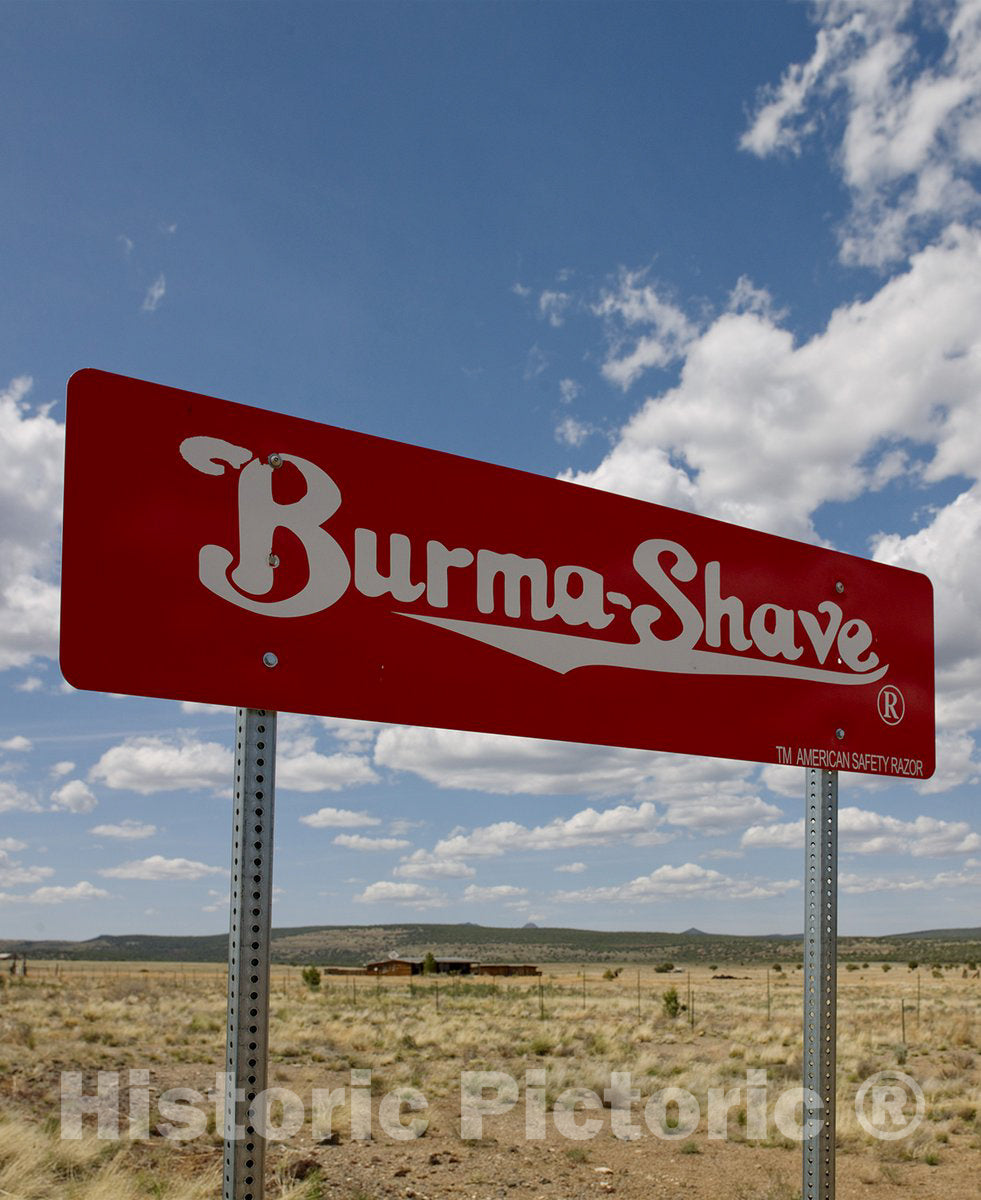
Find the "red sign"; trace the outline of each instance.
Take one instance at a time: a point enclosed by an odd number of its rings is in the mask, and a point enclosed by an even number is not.
[[[926,576],[609,493],[88,369],[73,376],[68,389],[61,660],[64,677],[80,688],[410,724],[476,730],[920,778],[934,771],[932,587]]]

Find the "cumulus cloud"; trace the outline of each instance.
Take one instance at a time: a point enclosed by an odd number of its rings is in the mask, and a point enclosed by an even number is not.
[[[381,820],[365,812],[331,807],[323,807],[315,812],[300,816],[299,821],[313,828],[335,828],[373,826],[381,825]]]
[[[158,308],[166,293],[166,280],[164,274],[161,273],[148,288],[142,304],[143,311],[148,312],[154,312]]]
[[[89,778],[113,789],[129,790],[145,795],[168,791],[231,788],[233,756],[229,746],[178,735],[173,737],[141,736],[128,738],[105,752],[90,771]]]
[[[51,418],[46,407],[32,408],[28,401],[33,381],[24,375],[0,390],[0,669],[24,666],[37,656],[55,657],[57,650],[59,592],[54,577],[62,501],[62,474],[64,454],[64,425]]]
[[[0,750],[22,753],[32,750],[32,742],[27,738],[22,735],[15,735],[0,742]]]
[[[445,894],[417,883],[406,883],[390,881],[379,881],[367,886],[364,891],[355,897],[356,901],[369,904],[388,903],[398,907],[422,909],[443,907],[447,901]]]
[[[554,868],[557,872],[563,873],[576,874],[584,872],[587,868],[587,864],[583,862],[578,861],[559,865]]]
[[[863,854],[907,854],[917,857],[940,857],[971,853],[981,848],[981,837],[964,821],[949,821],[926,816],[918,816],[910,821],[848,805],[839,810],[839,850],[844,853]],[[804,821],[800,820],[768,826],[751,826],[741,836],[742,847],[768,848],[779,847],[802,849],[804,841]]]
[[[15,903],[51,905],[98,899],[107,899],[111,894],[85,880],[70,886],[53,885],[43,886],[30,893],[21,895],[5,893],[0,893],[0,903]]]
[[[11,857],[11,853],[26,847],[22,844],[13,839],[5,839],[8,848],[0,849],[0,887],[6,887],[39,882],[43,879],[50,877],[54,872],[52,868],[40,866],[26,866]]]
[[[445,879],[473,877],[477,872],[461,859],[444,858],[429,851],[420,849],[405,857],[393,871],[394,875],[401,878],[418,879]]]
[[[557,817],[541,826],[529,827],[513,821],[504,821],[477,828],[468,833],[456,832],[437,842],[432,854],[436,857],[456,860],[471,857],[495,857],[507,852],[560,850],[586,845],[599,845],[630,837],[643,836],[646,845],[670,840],[670,835],[659,831],[660,819],[654,804],[643,802],[638,805],[622,805],[604,810],[586,808],[567,818]]]
[[[51,794],[51,809],[80,813],[90,812],[97,804],[97,798],[85,782],[78,779],[74,779],[67,782]]]
[[[412,844],[407,840],[393,837],[375,837],[353,834],[340,834],[333,839],[333,844],[359,851],[372,852],[404,849]]]
[[[573,297],[568,293],[556,290],[544,290],[539,297],[538,305],[539,315],[549,323],[554,328],[560,327],[564,322],[565,313]]]
[[[497,885],[483,886],[472,884],[466,887],[464,891],[464,900],[468,902],[477,902],[510,899],[527,894],[528,888],[512,885]]]
[[[592,427],[586,423],[580,421],[572,416],[565,416],[557,424],[555,430],[555,438],[561,444],[576,447],[581,446],[593,431]]]
[[[326,755],[309,749],[292,757],[285,753],[277,756],[276,778],[277,786],[283,789],[304,792],[337,791],[350,787],[378,781],[378,777],[367,760],[363,756],[345,753]]]
[[[800,887],[799,880],[786,880],[782,881],[731,877],[712,869],[688,862],[678,866],[665,865],[623,884],[555,893],[555,900],[570,902],[640,902],[670,899],[677,900],[698,897],[710,897],[741,900],[763,899],[781,895]]]
[[[614,284],[603,290],[592,311],[604,321],[610,346],[602,369],[605,377],[626,391],[645,370],[667,366],[684,355],[697,334],[697,327],[678,306],[663,296],[657,286],[649,281],[645,270],[632,271],[622,268]]]
[[[410,771],[441,787],[487,791],[509,794],[524,792],[535,794],[605,794],[637,788],[646,778],[652,758],[649,752],[520,738],[501,735],[420,728],[390,727],[380,733],[375,747],[375,762],[387,768]]]
[[[39,812],[43,809],[36,796],[20,788],[8,780],[0,779],[0,812],[17,811]]]
[[[873,296],[838,308],[824,330],[801,342],[765,312],[724,312],[688,343],[678,385],[646,401],[621,431],[613,449],[594,470],[565,475],[574,481],[805,540],[816,540],[812,514],[824,502],[852,500],[901,473],[932,483],[955,471],[976,470],[981,400],[981,233],[954,227],[940,241],[916,254],[905,271],[892,278]],[[906,462],[908,443],[935,449],[923,466]]]
[[[843,891],[850,894],[865,894],[888,891],[903,892],[913,892],[917,891],[934,892],[940,889],[956,887],[977,887],[981,882],[981,871],[965,866],[962,870],[941,872],[929,878],[910,878],[907,874],[900,877],[869,876],[865,874],[844,873],[840,876],[839,883]]]
[[[851,193],[852,209],[840,233],[843,260],[881,267],[905,255],[913,238],[950,221],[976,215],[981,205],[974,181],[981,158],[981,15],[974,0],[928,6],[928,20],[937,36],[934,50],[912,30],[925,8],[915,3],[843,3],[839,0],[825,0],[814,8],[818,24],[815,48],[808,62],[789,67],[779,84],[762,90],[753,120],[741,140],[742,147],[761,157],[785,150],[797,155],[808,138],[822,128],[841,144],[834,161]]]
[[[154,881],[185,880],[195,880],[206,876],[227,874],[227,868],[212,866],[196,861],[178,857],[169,859],[159,855],[154,855],[141,860],[134,860],[115,867],[100,869],[99,874],[105,877]]]
[[[125,819],[118,823],[101,824],[90,828],[89,833],[95,836],[106,837],[123,840],[141,840],[155,835],[158,831],[157,826],[131,819]]]

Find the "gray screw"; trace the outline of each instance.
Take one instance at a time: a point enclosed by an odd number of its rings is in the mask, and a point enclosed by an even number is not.
[[[835,735],[838,740],[843,740],[845,736],[845,730],[842,728],[837,728],[835,731]]]
[[[845,589],[842,581],[837,581],[835,584],[835,589],[836,593],[841,594],[843,593]]]
[[[280,562],[279,556],[273,553],[269,553],[267,561],[269,565],[274,568],[279,566]]]
[[[268,465],[274,469],[280,468],[283,464],[283,457],[278,453],[269,454],[268,461]]]
[[[278,664],[278,658],[276,654],[272,652],[265,652],[262,659],[264,665],[269,668],[275,668]]]

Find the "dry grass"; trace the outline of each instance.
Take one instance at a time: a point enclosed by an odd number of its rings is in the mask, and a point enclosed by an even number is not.
[[[706,1141],[705,1111],[708,1088],[736,1088],[754,1067],[768,1071],[770,1109],[783,1088],[800,1085],[801,973],[793,970],[770,974],[771,1018],[767,1021],[766,974],[757,968],[725,967],[736,979],[713,980],[705,966],[691,969],[695,1022],[687,1009],[674,1020],[663,1011],[662,996],[671,985],[687,1001],[688,974],[657,975],[628,966],[616,980],[603,980],[601,968],[586,969],[585,997],[579,968],[554,968],[541,980],[484,982],[436,983],[325,978],[319,992],[305,990],[296,971],[274,972],[268,1083],[296,1091],[309,1107],[311,1088],[344,1087],[353,1068],[371,1068],[374,1097],[399,1088],[418,1087],[430,1102],[430,1135],[459,1139],[460,1073],[504,1069],[523,1084],[525,1070],[545,1068],[547,1108],[568,1106],[567,1089],[588,1088],[602,1095],[614,1071],[630,1072],[643,1100],[665,1086],[685,1087],[701,1102],[703,1123],[684,1145],[662,1142],[693,1171],[717,1169],[719,1144]],[[223,1062],[225,1006],[224,982],[214,968],[51,969],[35,964],[28,979],[4,980],[0,994],[0,1195],[32,1200],[57,1195],[73,1200],[127,1200],[138,1197],[197,1200],[217,1195],[221,1146],[211,1117],[207,1136],[180,1145],[155,1136],[148,1141],[62,1140],[59,1136],[59,1079],[63,1070],[82,1071],[90,1093],[98,1070],[150,1069],[153,1106],[162,1090],[181,1085],[209,1093]],[[909,1170],[953,1172],[947,1194],[966,1194],[979,1147],[979,982],[949,974],[939,981],[922,971],[919,1016],[915,976],[904,968],[885,973],[874,967],[840,977],[838,1061],[838,1140],[841,1165],[851,1157],[864,1196],[890,1196],[909,1182]],[[914,1136],[894,1142],[875,1140],[859,1126],[854,1110],[855,1091],[869,1074],[899,1069],[917,1079],[926,1097],[926,1118]],[[326,1185],[309,1163],[297,1179],[296,1161],[312,1147],[308,1124],[292,1141],[269,1154],[270,1196],[317,1200]],[[749,1154],[743,1105],[730,1112],[728,1155]],[[769,1136],[756,1149],[797,1150],[771,1123]],[[333,1128],[346,1140],[351,1116],[344,1106],[334,1113]],[[503,1140],[505,1124],[487,1123],[493,1135]],[[906,1044],[901,1041],[902,1002],[906,1002]],[[519,1138],[524,1124],[506,1127]]]

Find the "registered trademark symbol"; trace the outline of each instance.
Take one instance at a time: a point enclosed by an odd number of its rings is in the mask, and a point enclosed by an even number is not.
[[[879,690],[877,701],[877,709],[882,720],[889,725],[898,725],[902,720],[905,713],[905,700],[899,689],[892,685],[886,685]]]

